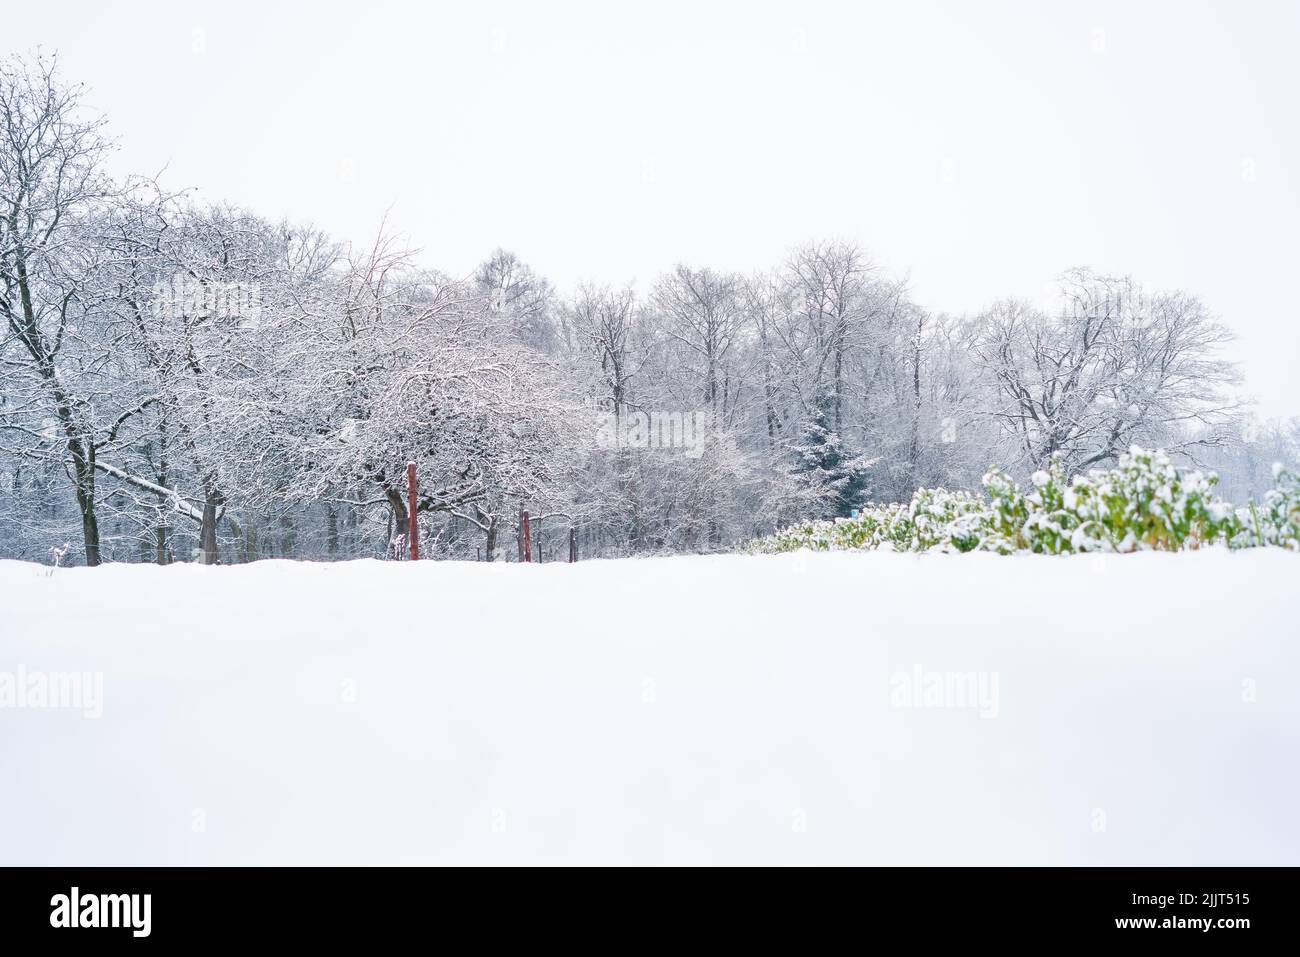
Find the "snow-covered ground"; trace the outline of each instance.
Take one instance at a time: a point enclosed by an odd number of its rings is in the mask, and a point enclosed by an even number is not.
[[[477,863],[1300,864],[1300,556],[1258,551],[1064,558],[871,554],[703,557],[538,565],[265,562],[243,567],[133,566],[57,570],[0,561],[0,859],[0,864]],[[78,707],[40,708],[36,687],[56,672],[102,673],[102,701],[67,698]]]

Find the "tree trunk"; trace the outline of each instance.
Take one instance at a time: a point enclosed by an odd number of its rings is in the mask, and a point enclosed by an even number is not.
[[[384,487],[384,494],[391,507],[391,522],[389,528],[388,550],[390,558],[400,558],[401,554],[398,546],[400,542],[404,540],[408,525],[408,511],[405,500],[400,492]]]
[[[168,502],[159,496],[157,510],[157,522],[155,529],[156,564],[169,565],[173,560]],[[156,477],[157,484],[164,488],[170,487],[168,460],[168,450],[167,435],[164,418],[158,423],[158,467]]]
[[[69,448],[73,456],[73,471],[76,497],[82,523],[86,565],[91,568],[101,564],[100,537],[95,507],[95,492],[94,467],[81,442],[69,442]]]
[[[921,363],[921,336],[923,331],[924,317],[918,318],[917,333],[913,346],[912,417],[911,415],[908,461],[908,481],[909,487],[906,491],[909,496],[917,491],[920,486],[920,422],[922,402],[920,363]]]
[[[219,563],[219,549],[216,530],[220,503],[220,496],[209,495],[204,502],[200,531],[201,563],[205,565],[214,565]]]
[[[280,553],[282,558],[296,558],[297,532],[296,525],[291,515],[280,515],[279,524],[281,529],[280,540]]]
[[[95,513],[93,491],[85,495],[79,485],[77,493],[78,502],[81,512],[86,563],[88,567],[94,567],[101,564],[100,539],[97,518]]]
[[[244,526],[243,543],[243,561],[250,562],[257,560],[259,552],[259,540],[258,527],[260,520],[258,514],[246,513]]]
[[[157,522],[155,526],[155,546],[156,550],[155,559],[157,564],[166,565],[171,563],[170,527],[164,505],[158,508]]]
[[[339,532],[337,515],[333,506],[329,506],[327,512],[326,543],[327,554],[332,558],[336,557],[339,549]]]

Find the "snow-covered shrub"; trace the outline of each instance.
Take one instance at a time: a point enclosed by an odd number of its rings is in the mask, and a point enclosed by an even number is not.
[[[1176,550],[1232,540],[1240,525],[1232,507],[1212,496],[1217,477],[1196,472],[1180,472],[1163,452],[1134,448],[1120,458],[1117,469],[1095,471],[1067,479],[1060,457],[1054,457],[1048,469],[1032,475],[1033,490],[1023,494],[999,472],[985,477],[999,514],[998,551],[1026,550],[1047,554],[1100,551]],[[1024,516],[1017,535],[1015,522]]]
[[[1127,456],[1122,456],[1117,470],[1105,473],[1094,473],[1095,493],[1079,503],[1090,523],[1084,530],[1088,537],[1094,530],[1100,533],[1097,537],[1121,552],[1142,549],[1175,550],[1229,541],[1238,532],[1238,521],[1231,505],[1216,498],[1212,492],[1219,479],[1213,473],[1205,475],[1198,471],[1181,472],[1173,466],[1165,452],[1144,450],[1134,447]]]
[[[789,527],[751,544],[748,550],[753,553],[776,553],[807,549],[825,551],[884,548],[897,551],[923,551],[937,548],[967,552],[979,546],[990,517],[989,505],[965,492],[950,492],[943,489],[922,489],[917,492],[909,504],[869,504],[853,518],[808,522]]]
[[[992,512],[988,504],[965,492],[951,492],[941,488],[918,490],[914,495],[908,509],[910,524],[909,550],[925,551],[935,547],[962,552],[971,551],[979,547],[987,535],[992,519]]]
[[[834,551],[878,548],[885,544],[895,545],[901,520],[904,516],[904,507],[899,505],[867,505],[856,517],[806,522],[788,527],[750,544],[747,551],[757,554],[771,554],[808,549],[816,551]]]
[[[914,537],[914,526],[907,506],[900,504],[881,504],[871,503],[866,506],[855,520],[863,526],[866,533],[864,537],[870,543],[868,547],[885,547],[892,550],[901,551],[910,550]]]
[[[1029,504],[1025,495],[1011,478],[995,466],[983,478],[983,484],[991,502],[991,514],[987,532],[981,544],[981,549],[1007,555],[1027,548],[1024,532],[1029,516]]]
[[[1239,530],[1233,541],[1234,548],[1269,545],[1300,551],[1300,473],[1275,462],[1273,471],[1276,487],[1265,494],[1263,502],[1258,506],[1253,502],[1247,507],[1236,510]]]
[[[1060,554],[1097,551],[1182,550],[1220,543],[1241,547],[1260,543],[1300,550],[1300,476],[1279,466],[1275,471],[1278,487],[1267,495],[1261,509],[1239,510],[1213,496],[1217,476],[1176,469],[1165,452],[1133,448],[1110,470],[1094,470],[1086,475],[1068,476],[1059,455],[1031,477],[1031,487],[1022,490],[1009,476],[994,467],[982,479],[988,499],[942,489],[920,489],[907,505],[870,505],[854,518],[789,527],[750,546],[752,552],[768,553],[810,548],[816,550],[888,549],[895,550]]]
[[[1300,552],[1300,474],[1278,463],[1274,467],[1274,476],[1277,487],[1266,494],[1264,503],[1270,527],[1269,543]]]

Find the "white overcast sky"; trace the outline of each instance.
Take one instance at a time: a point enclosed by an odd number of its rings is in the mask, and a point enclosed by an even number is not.
[[[930,309],[969,313],[1005,295],[1038,298],[1053,277],[1074,264],[1128,272],[1155,287],[1183,287],[1200,295],[1241,337],[1234,350],[1265,415],[1299,414],[1300,290],[1293,277],[1300,259],[1300,3],[902,3],[392,3],[45,3],[6,4],[0,38],[3,51],[58,50],[67,78],[84,81],[120,142],[119,171],[165,172],[165,181],[269,215],[308,220],[352,241],[372,238],[383,216],[436,266],[461,275],[498,245],[512,249],[565,290],[583,279],[646,285],[677,261],[747,272],[778,263],[792,244],[814,237],[857,239],[891,272],[909,274],[916,299]]]

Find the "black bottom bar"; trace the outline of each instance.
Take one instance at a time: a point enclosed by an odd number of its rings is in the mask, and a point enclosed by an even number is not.
[[[533,945],[566,940],[685,943],[687,927],[711,928],[708,936],[798,942],[802,931],[805,946],[825,934],[850,932],[861,942],[907,939],[925,947],[948,942],[987,947],[1003,942],[1123,941],[1127,938],[1139,946],[1213,941],[1222,946],[1295,938],[1294,869],[1155,868],[1107,869],[1066,868],[838,869],[832,873],[675,875],[658,888],[644,875],[595,880],[580,872],[544,879],[497,874],[486,880],[474,872],[407,868],[142,868],[0,869],[0,940],[17,942],[102,944],[318,942],[332,946],[402,941],[414,933],[430,942],[466,940],[491,948],[524,933]]]

